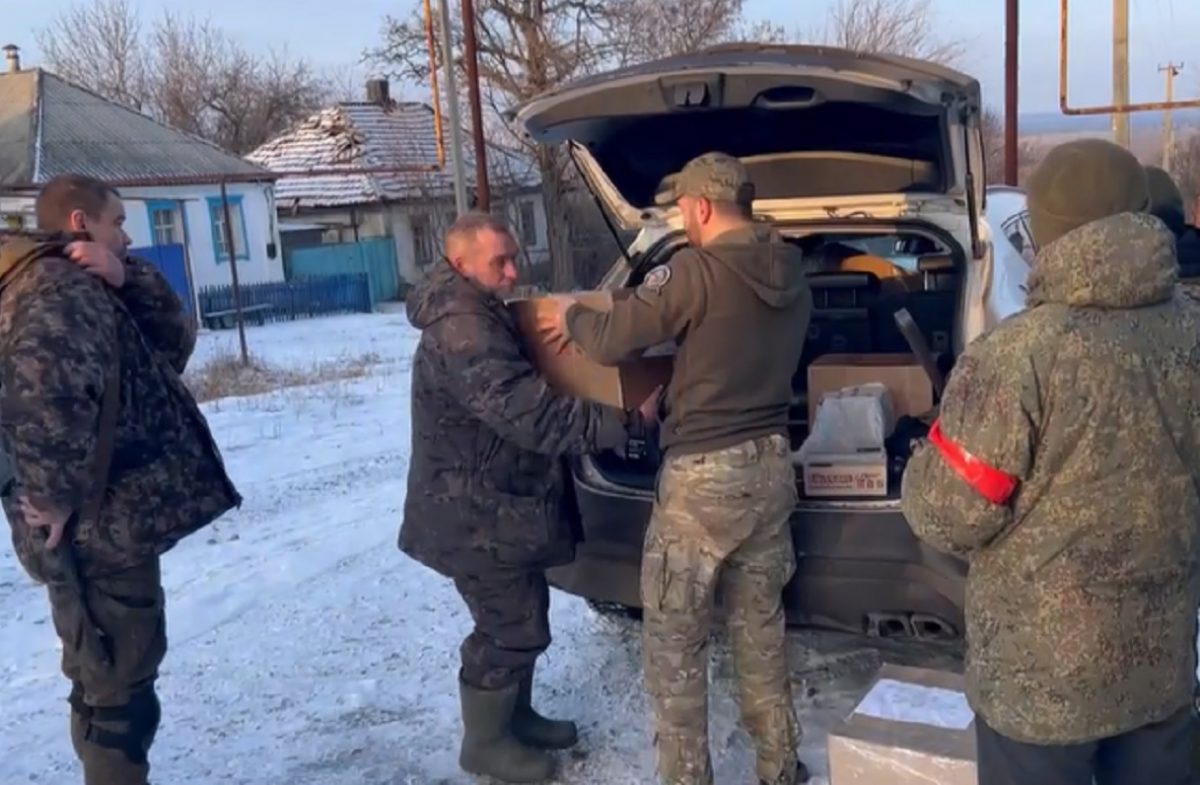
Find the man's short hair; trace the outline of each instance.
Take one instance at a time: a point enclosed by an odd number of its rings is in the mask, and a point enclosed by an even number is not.
[[[81,210],[91,218],[99,218],[110,196],[120,197],[119,191],[97,178],[74,174],[56,176],[45,184],[36,198],[35,210],[38,229],[45,231],[64,231],[68,229],[70,214],[76,210]]]
[[[473,242],[480,232],[486,230],[500,234],[512,234],[509,229],[509,224],[504,222],[504,218],[479,210],[473,210],[462,214],[447,230],[444,243],[446,259],[454,257],[465,242]]]
[[[461,242],[474,240],[480,231],[489,230],[498,233],[510,233],[509,226],[502,218],[491,213],[480,211],[469,211],[458,217],[445,233],[444,243],[448,254],[451,246]]]

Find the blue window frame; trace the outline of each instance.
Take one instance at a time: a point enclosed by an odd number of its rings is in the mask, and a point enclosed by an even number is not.
[[[224,226],[224,214],[221,197],[210,197],[207,199],[209,210],[211,231],[215,258],[218,263],[229,263],[229,252],[226,246],[226,238]],[[228,195],[236,257],[239,261],[249,259],[247,233],[241,195]]]
[[[149,222],[151,245],[156,246],[183,245],[185,234],[183,224],[184,218],[178,202],[170,200],[147,200],[146,204]]]

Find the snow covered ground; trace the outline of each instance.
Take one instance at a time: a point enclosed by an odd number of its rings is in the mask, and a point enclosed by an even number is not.
[[[417,336],[400,314],[376,314],[252,328],[247,335],[252,353],[268,362],[303,369],[331,360],[370,354],[379,361],[369,376],[207,404],[205,409],[246,504],[213,527],[184,542],[164,559],[171,647],[159,681],[165,716],[152,756],[154,782],[200,785],[454,785],[473,781],[458,771],[457,647],[470,622],[448,582],[398,553],[395,543],[404,496],[409,442],[409,367]],[[536,701],[546,712],[578,719],[583,737],[579,750],[564,757],[559,783],[598,785],[653,783],[653,757],[641,678],[637,624],[597,615],[582,601],[556,592],[552,612],[555,641],[541,668]],[[6,545],[0,556],[0,784],[80,782],[66,730],[68,685],[58,672],[58,653],[43,590],[30,583]],[[790,646],[796,702],[806,733],[803,753],[823,784],[826,730],[851,709],[881,661],[952,665],[951,653],[818,633],[793,633]],[[718,642],[713,670],[711,735],[718,783],[753,783],[753,754],[737,725],[728,651]],[[194,365],[236,349],[234,333],[202,334]]]

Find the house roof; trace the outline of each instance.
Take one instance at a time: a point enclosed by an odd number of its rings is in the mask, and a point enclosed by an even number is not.
[[[448,150],[445,164],[439,167],[434,109],[423,103],[342,102],[311,115],[292,129],[249,154],[246,158],[281,175],[276,186],[276,199],[281,206],[321,208],[452,196],[454,185]],[[470,188],[474,186],[474,155],[468,144],[464,150],[464,164]],[[317,169],[327,170],[345,168],[345,174],[289,175],[285,173]],[[397,167],[408,171],[364,173],[365,168]],[[529,183],[527,170],[516,179],[523,185],[536,185],[536,179]]]
[[[0,74],[0,185],[12,187],[36,186],[64,173],[89,175],[117,185],[164,185],[218,182],[222,179],[247,180],[273,180],[272,173],[200,138],[171,127],[39,68]]]

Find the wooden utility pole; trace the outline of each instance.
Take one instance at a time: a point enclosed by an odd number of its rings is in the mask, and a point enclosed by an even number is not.
[[[1113,91],[1112,102],[1115,107],[1124,107],[1130,104],[1129,48],[1129,0],[1113,0]],[[1129,149],[1131,145],[1129,113],[1118,112],[1113,115],[1113,130],[1115,143]]]
[[[224,222],[224,232],[226,248],[229,255],[232,289],[232,297],[239,340],[241,360],[243,366],[249,366],[249,359],[241,301],[241,297],[237,265],[237,257],[231,218],[231,213],[225,179],[220,181],[220,193]]]
[[[1010,186],[1018,186],[1019,175],[1019,0],[1006,0],[1005,81],[1005,183]]]
[[[1163,168],[1169,172],[1171,171],[1172,157],[1174,145],[1174,138],[1172,110],[1168,108],[1163,113]],[[1183,68],[1183,63],[1176,64],[1170,61],[1166,66],[1160,66],[1159,71],[1165,74],[1166,88],[1166,100],[1168,104],[1174,101],[1174,81]]]
[[[487,212],[490,208],[490,193],[487,168],[486,145],[484,134],[478,67],[478,56],[474,0],[462,0],[462,17],[464,29],[464,55],[466,62],[475,157],[476,161],[477,198],[476,209]]]

